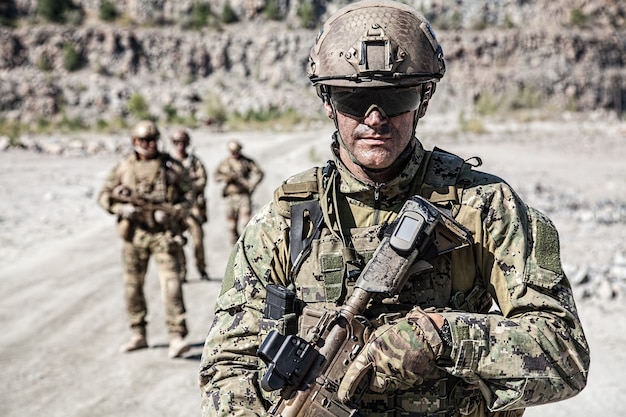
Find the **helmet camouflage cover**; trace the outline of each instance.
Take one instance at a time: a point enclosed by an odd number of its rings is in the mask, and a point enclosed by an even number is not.
[[[343,87],[369,87],[374,88],[412,86],[440,81],[446,71],[442,50],[427,20],[414,9],[401,3],[388,0],[365,0],[353,3],[341,9],[329,18],[320,32],[310,53],[307,75],[313,84]]]

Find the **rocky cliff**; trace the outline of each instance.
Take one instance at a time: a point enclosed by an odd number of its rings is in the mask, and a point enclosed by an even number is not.
[[[216,111],[223,115],[288,111],[307,115],[321,107],[305,75],[305,65],[317,31],[305,26],[316,26],[346,1],[232,0],[207,2],[204,24],[191,29],[187,23],[197,16],[197,1],[110,1],[116,13],[112,22],[102,22],[101,0],[73,1],[82,18],[53,24],[41,19],[40,1],[17,0],[3,3],[4,26],[0,26],[0,121],[27,124],[62,120],[79,120],[86,126],[105,125],[137,116],[137,100],[145,102],[146,112],[164,122],[175,117],[194,121],[214,117]],[[621,2],[576,0],[496,0],[485,2],[454,0],[415,0],[411,2],[431,21],[445,52],[448,70],[437,91],[434,109],[466,113],[537,107],[557,113],[567,110],[602,110],[622,116],[626,108],[626,6]],[[228,23],[223,22],[225,7],[233,13]],[[302,12],[304,5],[310,5],[308,17],[305,22]]]

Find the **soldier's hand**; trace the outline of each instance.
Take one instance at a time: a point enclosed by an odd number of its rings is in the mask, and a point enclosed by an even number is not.
[[[121,184],[112,189],[112,195],[116,196],[125,197],[130,197],[132,193],[131,189],[128,186]]]
[[[163,210],[158,209],[154,211],[154,221],[158,224],[164,224],[168,222],[169,218],[168,214]]]
[[[438,332],[426,313],[419,308],[415,308],[402,319],[382,326],[372,333],[371,337],[347,371],[339,386],[338,396],[341,401],[348,402],[354,394],[359,385],[369,379],[369,390],[380,393],[400,390],[406,390],[420,384],[426,379],[436,378],[439,372],[435,362],[436,358],[441,355],[443,348],[442,342]]]
[[[124,203],[119,206],[119,208],[117,214],[121,217],[125,219],[131,219],[137,214],[139,210],[132,204],[128,203]]]
[[[247,192],[251,192],[251,185],[249,180],[243,178],[239,180],[239,184],[245,189],[249,191]]]

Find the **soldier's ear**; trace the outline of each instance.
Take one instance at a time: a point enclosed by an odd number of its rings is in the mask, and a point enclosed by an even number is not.
[[[324,102],[324,107],[328,118],[333,119],[334,117],[334,112],[332,107],[330,103],[328,102]]]
[[[428,108],[429,102],[432,95],[432,84],[427,84],[422,90],[422,97],[423,95],[422,101],[420,105],[420,108],[418,109],[419,113],[418,117],[420,118],[424,117],[425,114]]]

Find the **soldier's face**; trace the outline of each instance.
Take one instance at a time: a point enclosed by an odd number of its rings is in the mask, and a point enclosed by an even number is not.
[[[158,147],[158,138],[134,138],[134,143],[135,149],[141,159],[149,159],[153,158],[157,155]]]
[[[390,167],[407,146],[413,135],[413,125],[415,110],[392,117],[388,117],[379,108],[374,108],[367,114],[361,117],[352,116],[337,111],[335,116],[337,120],[337,127],[347,149],[361,165],[367,168],[379,170]],[[340,146],[340,158],[350,169],[353,164],[344,148]],[[332,112],[330,105],[326,104],[327,110]]]
[[[181,153],[186,151],[188,145],[187,142],[178,140],[172,141],[172,142],[176,150]]]

